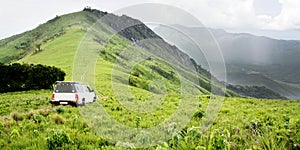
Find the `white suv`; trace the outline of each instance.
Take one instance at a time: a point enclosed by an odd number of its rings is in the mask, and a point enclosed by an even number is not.
[[[95,93],[88,85],[77,82],[68,82],[58,81],[57,80],[56,85],[52,94],[52,99],[50,102],[50,103],[55,104],[61,104],[65,105],[69,104],[77,106],[83,105],[96,101],[96,95]]]

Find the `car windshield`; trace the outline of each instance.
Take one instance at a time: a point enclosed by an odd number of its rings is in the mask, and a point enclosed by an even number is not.
[[[86,86],[89,92],[93,92],[93,90],[90,90],[92,89],[88,86]]]
[[[58,93],[74,93],[75,91],[73,84],[67,83],[59,83],[61,84],[57,84],[55,88],[55,92]]]

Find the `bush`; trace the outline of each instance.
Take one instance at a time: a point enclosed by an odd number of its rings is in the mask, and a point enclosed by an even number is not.
[[[69,144],[73,143],[72,142],[69,136],[65,131],[61,130],[51,130],[46,139],[46,144],[48,149],[49,148],[51,150],[53,149],[57,149],[61,148],[66,145]]]
[[[230,137],[230,134],[228,130],[226,129],[214,129],[211,133],[208,146],[208,149],[230,149],[230,144],[229,144],[230,142],[228,141]]]
[[[55,123],[58,124],[63,124],[65,121],[64,117],[61,116],[57,114],[55,114],[52,118]]]
[[[24,117],[22,114],[15,112],[11,114],[11,118],[16,121],[21,121],[25,118]]]
[[[53,84],[57,81],[63,81],[65,76],[65,73],[60,69],[59,68],[42,65],[40,64],[36,65],[30,64],[32,65],[15,63],[14,64],[6,65],[0,63],[0,71],[1,69],[0,80],[1,84],[0,89],[0,93],[8,92],[21,91],[33,90],[44,89],[51,89],[53,88]]]
[[[32,117],[32,120],[36,123],[40,123],[44,121],[46,120],[43,118],[44,117],[38,114],[34,114]]]
[[[193,116],[193,117],[197,119],[201,119],[205,114],[206,113],[202,110],[198,110],[200,111],[195,112]]]
[[[66,110],[62,107],[58,107],[56,110],[56,112],[60,114],[60,113],[64,113],[65,111]]]
[[[51,110],[49,109],[44,109],[42,110],[41,111],[40,109],[39,114],[45,117],[49,115],[51,112]]]

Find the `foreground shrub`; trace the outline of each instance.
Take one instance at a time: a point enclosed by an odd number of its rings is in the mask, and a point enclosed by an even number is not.
[[[68,134],[63,130],[51,130],[46,139],[46,144],[47,148],[51,149],[50,150],[54,149],[58,149],[63,147],[64,146],[72,143],[72,142]]]
[[[23,114],[15,112],[14,112],[11,114],[11,118],[16,121],[22,121],[24,118]]]
[[[60,115],[56,114],[53,116],[52,115],[52,120],[57,124],[64,124],[65,120],[65,118]]]

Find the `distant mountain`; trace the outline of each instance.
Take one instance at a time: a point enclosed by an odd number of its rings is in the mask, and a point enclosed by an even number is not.
[[[256,29],[250,29],[245,30],[235,29],[226,29],[227,32],[232,33],[249,33],[258,36],[263,36],[268,37],[273,39],[286,40],[300,40],[300,30],[298,29],[279,30],[274,30]]]
[[[290,99],[300,99],[300,58],[300,41],[290,40],[278,40],[260,36],[255,36],[250,34],[236,33],[229,33],[221,29],[209,29],[198,27],[186,27],[178,25],[174,25],[170,28],[165,26],[158,26],[153,30],[169,42],[177,46],[192,57],[199,63],[208,69],[208,64],[203,54],[196,51],[208,51],[214,41],[208,41],[205,36],[211,34],[216,39],[223,54],[226,66],[227,72],[218,72],[214,74],[217,78],[225,74],[227,75],[227,82],[232,84],[239,85],[264,86]],[[188,38],[182,35],[182,32],[197,38],[196,40],[200,41],[201,45],[201,49],[192,44]],[[220,60],[212,59],[209,63],[222,63]]]
[[[237,85],[233,86],[234,85],[228,85],[227,88],[240,94],[241,95],[251,97],[257,98],[274,99],[286,99],[288,98],[284,97],[277,93],[263,86],[241,86]]]

